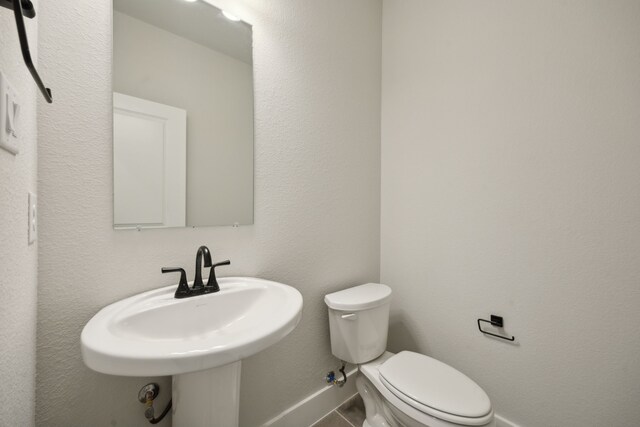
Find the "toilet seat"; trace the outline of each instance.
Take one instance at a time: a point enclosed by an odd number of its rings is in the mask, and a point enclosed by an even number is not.
[[[486,394],[474,381],[455,369],[437,360],[418,353],[404,351],[390,357],[378,366],[378,377],[382,386],[392,393],[396,398],[422,413],[450,422],[465,425],[483,425],[492,419],[493,415],[489,398]]]

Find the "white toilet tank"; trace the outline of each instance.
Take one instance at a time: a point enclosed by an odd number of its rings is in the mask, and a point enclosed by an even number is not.
[[[326,295],[325,302],[329,308],[329,318],[332,353],[342,361],[357,364],[368,362],[380,356],[386,350],[387,340],[391,290],[388,286],[381,284],[369,283]]]

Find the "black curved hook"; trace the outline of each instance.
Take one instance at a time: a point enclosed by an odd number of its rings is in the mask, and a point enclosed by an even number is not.
[[[51,90],[44,85],[34,65],[31,57],[27,35],[24,22],[24,16],[31,18],[35,17],[35,11],[32,3],[28,0],[12,0],[12,4],[8,4],[8,0],[1,0],[0,5],[14,10],[14,13],[22,55],[25,63],[28,69],[47,102],[52,104],[52,99]]]

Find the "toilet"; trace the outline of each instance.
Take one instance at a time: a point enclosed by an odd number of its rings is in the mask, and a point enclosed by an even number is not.
[[[365,404],[366,419],[362,427],[416,427],[495,426],[494,414],[489,398],[482,388],[467,376],[444,363],[425,355],[408,351],[402,351],[396,354],[386,351],[391,290],[387,285],[369,283],[326,295],[324,302],[328,305],[332,353],[342,361],[358,365],[356,387]]]

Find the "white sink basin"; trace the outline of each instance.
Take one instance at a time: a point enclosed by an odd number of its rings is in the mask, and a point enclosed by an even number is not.
[[[127,376],[147,376],[176,375],[218,367],[235,362],[252,355],[272,345],[290,333],[296,326],[301,318],[302,296],[296,289],[280,283],[254,278],[235,277],[218,279],[220,292],[181,299],[174,299],[177,284],[137,295],[106,306],[92,318],[83,329],[81,339],[83,360],[88,367],[102,373]]]

